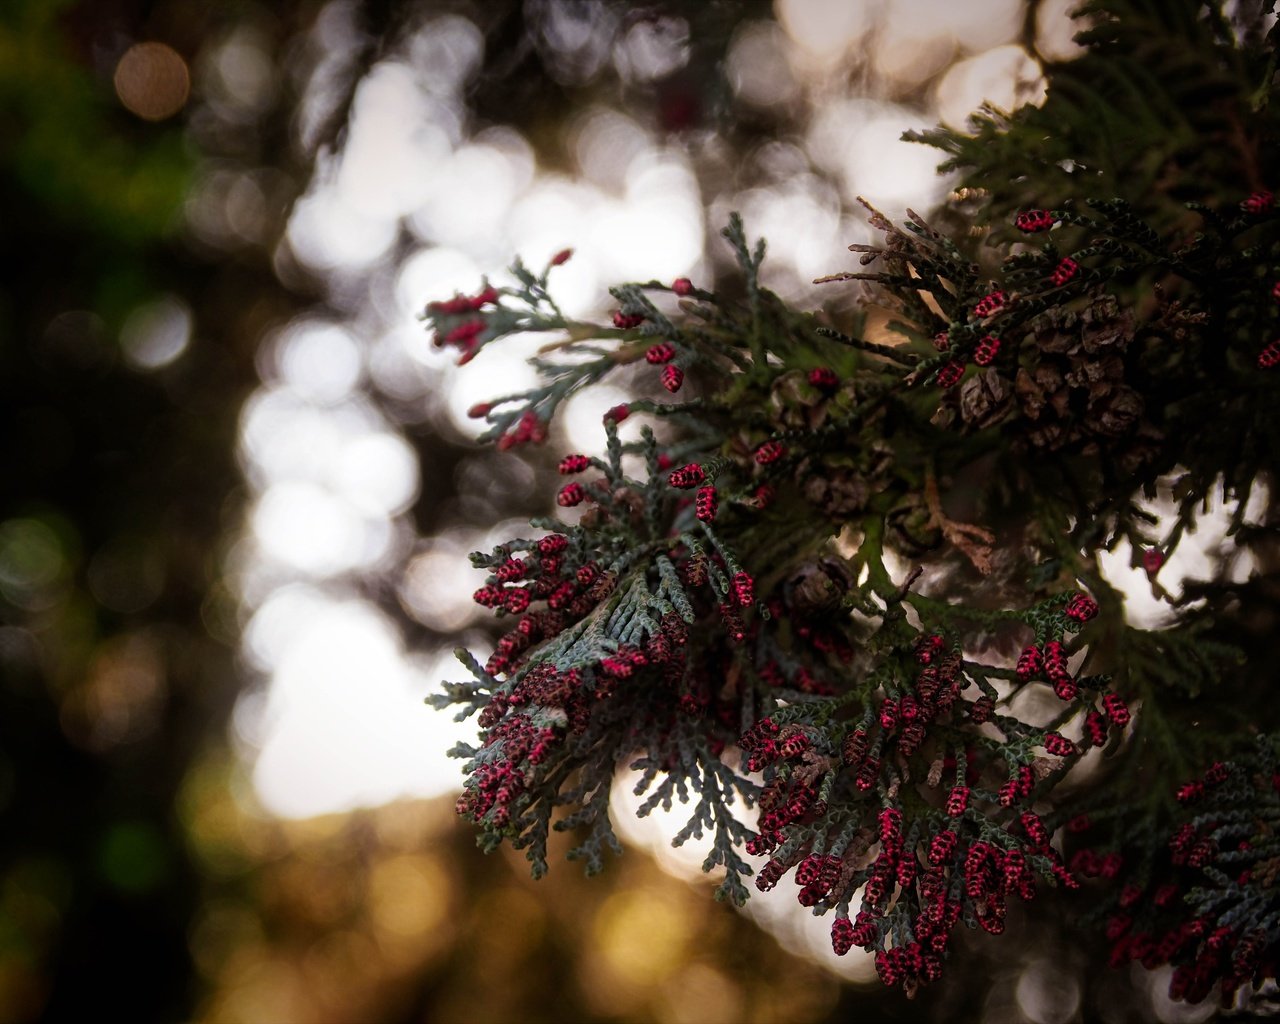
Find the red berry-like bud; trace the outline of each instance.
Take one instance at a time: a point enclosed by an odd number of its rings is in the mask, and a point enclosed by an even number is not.
[[[1055,286],[1060,287],[1068,283],[1078,275],[1079,267],[1077,262],[1068,257],[1064,257],[1059,263],[1050,276],[1051,283]]]
[[[1084,594],[1076,594],[1070,600],[1065,609],[1066,616],[1080,623],[1088,622],[1098,614],[1098,605],[1092,598]]]
[[[970,786],[955,786],[949,793],[946,806],[946,813],[951,817],[959,817],[963,815],[967,807],[970,793]]]
[[[1050,840],[1050,835],[1038,816],[1033,812],[1028,811],[1021,814],[1020,819],[1021,826],[1035,848],[1048,847]]]
[[[1165,559],[1164,553],[1159,548],[1151,548],[1144,551],[1142,558],[1143,567],[1149,577],[1153,577],[1157,574],[1164,563]]]
[[[571,475],[584,471],[590,464],[590,460],[587,456],[580,454],[571,454],[564,457],[558,465],[558,470],[561,475]]]
[[[557,534],[551,534],[538,540],[536,546],[539,553],[545,556],[555,554],[566,549],[568,545],[568,538],[563,535]]]
[[[775,495],[774,488],[767,484],[761,484],[754,490],[753,497],[757,508],[762,509],[766,508],[773,502]]]
[[[646,351],[645,356],[647,362],[654,365],[669,363],[676,355],[676,347],[669,342],[663,342],[652,346]]]
[[[1065,702],[1071,702],[1077,698],[1079,691],[1078,686],[1073,679],[1069,677],[1056,679],[1053,683],[1054,694],[1061,700]]]
[[[572,256],[575,251],[571,248],[567,248],[557,252],[551,259],[550,266],[560,266],[567,262]]]
[[[1280,339],[1276,339],[1267,345],[1259,354],[1257,358],[1257,366],[1261,369],[1270,369],[1280,364]]]
[[[700,521],[709,522],[714,521],[717,510],[717,492],[715,487],[711,485],[701,487],[698,491],[695,503],[695,514]]]
[[[975,363],[980,366],[988,366],[995,358],[999,350],[1001,342],[997,336],[987,335],[980,340],[975,349],[973,358]]]
[[[1103,696],[1103,706],[1107,715],[1116,727],[1124,727],[1130,722],[1130,712],[1124,700],[1118,694],[1110,693]]]
[[[705,473],[701,465],[697,463],[690,463],[670,473],[668,479],[671,486],[682,489],[691,489],[700,485],[705,479]]]
[[[1043,667],[1043,658],[1039,647],[1033,644],[1025,648],[1020,655],[1015,670],[1017,678],[1021,681],[1025,682],[1039,675]]]
[[[1020,230],[1027,233],[1037,233],[1050,229],[1056,221],[1053,215],[1049,210],[1041,209],[1032,209],[1021,212],[1015,220],[1015,226]]]
[[[610,422],[619,423],[625,420],[629,415],[630,410],[628,404],[621,404],[611,408],[604,414],[603,419],[606,422]]]
[[[929,865],[942,866],[950,862],[958,840],[957,834],[953,830],[947,829],[936,834],[931,840],[928,855]]]
[[[970,706],[969,713],[971,720],[977,724],[983,724],[989,721],[994,712],[995,704],[995,699],[989,695],[985,694],[975,700]]]
[[[664,388],[673,394],[679,391],[684,379],[684,373],[678,366],[669,364],[665,366],[661,374],[661,382]]]
[[[1002,291],[996,290],[983,297],[974,307],[974,312],[976,316],[984,318],[994,313],[1006,305],[1006,294]]]
[[[1205,788],[1202,782],[1194,781],[1184,785],[1177,790],[1176,796],[1179,802],[1183,804],[1189,804],[1194,802],[1204,796]]]
[[[503,598],[503,588],[491,585],[487,585],[474,592],[473,601],[483,607],[495,608],[502,604]]]
[[[832,945],[834,951],[837,956],[844,956],[854,947],[854,924],[846,917],[836,919],[833,923],[831,931]]]
[[[1046,733],[1044,741],[1044,747],[1048,753],[1058,756],[1069,756],[1077,752],[1075,746],[1070,740],[1055,732]]]
[[[575,482],[566,485],[559,491],[557,499],[558,504],[563,507],[572,507],[581,503],[586,497],[586,493],[582,485]]]
[[[620,310],[614,312],[612,318],[614,326],[621,330],[627,330],[638,326],[644,322],[645,317],[634,315],[626,315]]]
[[[828,395],[834,394],[839,387],[840,380],[833,371],[826,367],[818,367],[809,371],[808,378],[809,383],[818,390]]]
[[[468,418],[479,419],[486,417],[491,411],[493,407],[492,403],[482,402],[473,405],[468,409],[467,414]]]
[[[732,584],[735,597],[739,605],[743,607],[748,607],[752,605],[754,600],[754,583],[752,577],[745,572],[741,571],[733,575]]]
[[[949,389],[959,382],[965,371],[964,363],[957,361],[952,361],[939,369],[935,377],[936,383],[940,388]]]
[[[1258,215],[1271,210],[1274,204],[1274,198],[1272,192],[1265,190],[1261,190],[1253,193],[1240,203],[1240,207],[1242,211],[1251,215]]]
[[[886,697],[882,704],[879,715],[879,721],[882,729],[890,733],[897,726],[897,701],[891,697]]]
[[[933,345],[936,351],[941,352],[946,352],[950,350],[949,333],[944,331],[936,334],[933,339]]]
[[[678,296],[684,297],[691,294],[694,289],[691,281],[687,278],[681,277],[672,282],[671,290]]]
[[[841,745],[841,754],[844,764],[849,767],[856,767],[860,765],[868,750],[868,736],[864,729],[858,728],[846,736]]]
[[[756,462],[760,465],[768,465],[776,461],[785,453],[785,447],[780,441],[771,440],[763,443],[756,449],[754,457]]]

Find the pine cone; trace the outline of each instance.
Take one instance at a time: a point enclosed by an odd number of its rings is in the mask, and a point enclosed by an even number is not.
[[[1012,406],[1012,392],[1007,379],[1003,377],[993,368],[988,369],[965,380],[960,389],[959,406],[961,419],[968,426],[980,430],[993,425],[1003,419]]]
[[[887,482],[893,461],[893,447],[883,440],[876,440],[863,445],[852,459],[847,455],[829,457],[819,462],[807,462],[800,467],[801,492],[806,499],[823,510],[828,516],[838,519],[848,518],[864,511],[872,495],[880,492]]]
[[[1144,405],[1141,395],[1126,383],[1125,351],[1135,337],[1132,313],[1121,310],[1113,296],[1097,296],[1080,312],[1062,307],[1052,308],[1036,318],[1031,326],[1041,356],[1036,366],[1020,368],[1013,386],[1017,402],[1028,424],[1023,438],[1033,448],[1055,450],[1072,444],[1091,449],[1099,439],[1115,440],[1133,432],[1141,419]]]

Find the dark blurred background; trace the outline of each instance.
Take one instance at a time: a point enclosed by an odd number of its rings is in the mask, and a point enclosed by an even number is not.
[[[1066,2],[908,0],[624,3],[565,0],[233,0],[7,0],[0,10],[0,224],[6,257],[0,298],[0,984],[0,1020],[86,1020],[111,1010],[158,1021],[699,1021],[1205,1019],[1161,1001],[1159,977],[1085,977],[1090,954],[1055,926],[1017,921],[998,948],[975,942],[970,969],[913,1004],[870,987],[867,961],[829,955],[824,922],[805,918],[787,893],[753,903],[755,923],[713,901],[692,857],[668,850],[669,825],[627,826],[628,855],[590,882],[565,863],[535,886],[518,855],[482,856],[451,814],[460,772],[442,753],[465,730],[422,705],[460,639],[483,655],[492,637],[467,596],[478,583],[465,557],[553,507],[539,477],[565,449],[598,451],[600,412],[620,399],[614,388],[574,399],[545,451],[500,453],[477,446],[467,406],[530,381],[519,338],[460,369],[429,343],[416,317],[426,302],[501,276],[513,254],[535,265],[571,246],[558,293],[570,315],[604,315],[611,282],[686,275],[712,286],[729,270],[716,233],[734,208],[770,243],[767,283],[793,302],[840,312],[857,294],[814,288],[812,278],[849,267],[847,245],[870,237],[854,197],[864,193],[894,217],[944,198],[935,152],[898,141],[902,130],[962,121],[984,99],[1007,108],[1040,96],[1042,64],[1074,55]]]

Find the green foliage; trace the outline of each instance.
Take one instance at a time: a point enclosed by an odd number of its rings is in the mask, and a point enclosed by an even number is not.
[[[696,388],[694,399],[621,405],[605,417],[608,459],[567,456],[560,472],[602,471],[603,477],[561,487],[561,506],[590,505],[575,525],[474,558],[491,573],[475,600],[519,619],[486,665],[438,699],[481,713],[482,747],[463,751],[469,779],[458,809],[480,826],[486,848],[510,838],[543,872],[548,827],[586,829],[576,853],[595,871],[611,838],[605,796],[617,767],[640,768],[644,808],[689,801],[694,811],[676,842],[712,832],[707,867],[727,869],[720,894],[743,900],[749,855],[767,856],[755,884],[767,890],[793,869],[802,905],[834,914],[833,947],[872,949],[883,981],[909,987],[937,979],[956,924],[1002,932],[1010,898],[1033,899],[1039,883],[1078,889],[1081,876],[1130,877],[1128,895],[1094,894],[1099,910],[1140,903],[1166,848],[1209,878],[1175,906],[1154,897],[1140,942],[1111,918],[1114,962],[1175,963],[1175,992],[1194,998],[1276,973],[1280,928],[1271,839],[1274,703],[1248,700],[1254,681],[1228,609],[1244,592],[1222,578],[1171,596],[1156,577],[1220,495],[1234,503],[1226,535],[1266,560],[1275,524],[1244,521],[1250,495],[1276,484],[1280,437],[1273,368],[1280,366],[1280,219],[1263,184],[1273,149],[1270,44],[1248,14],[1231,24],[1216,5],[1100,1],[1087,6],[1086,56],[1052,69],[1045,106],[976,118],[969,136],[946,130],[918,136],[950,151],[969,192],[934,225],[911,211],[902,227],[867,205],[883,243],[852,246],[866,269],[825,279],[869,281],[888,330],[870,338],[864,317],[847,333],[790,310],[759,282],[764,243],[751,246],[736,215],[724,234],[745,279],[740,303],[681,282],[616,287],[615,330],[566,322],[546,295],[546,278],[516,269],[520,287],[429,306],[437,337],[465,351],[513,329],[567,331],[561,363],[540,362],[544,385],[483,408],[501,445],[539,440],[563,396],[645,356],[671,394]],[[1099,556],[1127,541],[1170,613],[1161,631],[1132,626]],[[1068,865],[1050,829],[1087,812],[1110,830],[1103,846],[1077,846]],[[621,441],[616,425],[637,412],[655,417],[636,443]],[[734,795],[759,808],[754,835],[727,811]],[[1162,494],[1175,504],[1164,530],[1140,500]],[[1180,806],[1205,799],[1209,806],[1169,838]],[[1228,763],[1243,731],[1260,733],[1256,753]],[[1237,877],[1208,863],[1218,857],[1259,867]],[[966,228],[1010,221],[981,247]],[[1102,783],[1074,770],[1089,751]],[[1218,757],[1203,781],[1172,789]]]

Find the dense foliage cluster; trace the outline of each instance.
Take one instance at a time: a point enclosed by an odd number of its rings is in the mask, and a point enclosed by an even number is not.
[[[1169,18],[1197,31],[1191,42],[1255,89],[1243,185],[1228,202],[1144,202],[1079,181],[1014,213],[988,170],[933,225],[911,211],[902,227],[868,206],[883,243],[855,247],[866,269],[826,279],[869,282],[859,313],[840,326],[790,309],[759,282],[764,244],[750,245],[738,218],[724,232],[744,276],[740,296],[713,295],[688,280],[619,286],[612,326],[571,322],[555,304],[547,281],[566,251],[539,275],[517,264],[513,284],[429,305],[436,342],[472,355],[512,331],[564,334],[537,359],[542,386],[474,409],[500,447],[544,441],[558,404],[581,388],[632,365],[649,375],[648,394],[606,415],[607,456],[565,455],[557,504],[583,513],[473,559],[489,576],[474,598],[510,626],[485,665],[460,652],[472,675],[434,699],[480,717],[482,744],[460,749],[469,779],[457,809],[477,824],[488,848],[508,839],[542,872],[549,829],[580,830],[575,852],[595,871],[613,838],[606,807],[616,769],[636,768],[645,810],[687,800],[691,816],[676,842],[711,834],[707,868],[723,868],[722,896],[746,899],[747,854],[768,858],[754,875],[761,890],[792,874],[800,904],[831,915],[833,948],[874,950],[881,979],[908,987],[937,978],[957,924],[1001,932],[1009,898],[1033,899],[1038,885],[1082,887],[1114,945],[1113,962],[1175,963],[1174,993],[1195,999],[1276,973],[1275,750],[1266,733],[1242,742],[1246,587],[1225,583],[1171,596],[1157,576],[1216,493],[1234,502],[1230,533],[1244,550],[1275,531],[1244,518],[1249,495],[1272,484],[1280,442],[1273,369],[1280,360],[1280,221],[1260,178],[1271,167],[1270,42],[1225,32],[1218,8],[1182,3]],[[1123,596],[1103,577],[1097,556],[1124,541],[1170,609],[1170,628],[1150,632],[1125,623]],[[1095,3],[1094,51],[1117,45],[1131,26]],[[1073,101],[1071,72],[1061,71],[1038,118]],[[1169,496],[1177,510],[1161,533],[1142,496]],[[1204,777],[1174,790],[1145,782],[1195,769]],[[976,131],[1023,137],[1016,116]],[[961,162],[980,158],[953,134],[942,137]],[[639,440],[622,441],[618,424],[643,416]],[[1076,150],[1065,153],[1080,168],[1101,157]],[[998,214],[1009,219],[990,231],[969,230]],[[1071,770],[1088,756],[1092,782]],[[1249,731],[1269,728],[1264,708]]]

